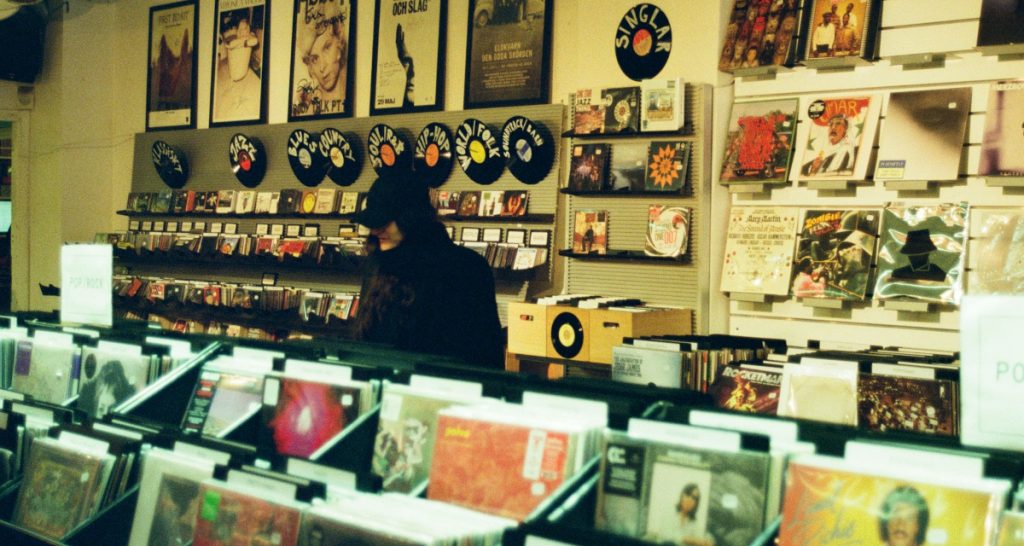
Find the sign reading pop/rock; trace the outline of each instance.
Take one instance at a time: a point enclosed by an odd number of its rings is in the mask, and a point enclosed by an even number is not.
[[[64,245],[61,251],[61,286],[60,317],[61,323],[87,324],[105,326],[112,326],[112,246],[108,244],[101,245]]]

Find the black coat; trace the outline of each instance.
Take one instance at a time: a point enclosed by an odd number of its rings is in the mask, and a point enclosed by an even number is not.
[[[361,336],[365,340],[391,344],[401,349],[456,357],[474,365],[502,369],[504,364],[504,337],[497,311],[493,273],[483,257],[468,248],[454,245],[442,230],[441,235],[424,242],[404,242],[390,251],[373,253],[366,265],[358,314],[369,313],[367,317],[360,316],[358,321],[367,324]]]

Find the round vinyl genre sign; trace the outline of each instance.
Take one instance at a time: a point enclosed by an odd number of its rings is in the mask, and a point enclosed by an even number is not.
[[[290,167],[298,180],[304,185],[310,187],[317,186],[322,182],[327,170],[326,162],[319,150],[319,136],[308,132],[302,129],[297,129],[289,135],[287,151]]]
[[[257,187],[261,182],[265,174],[267,166],[267,160],[263,145],[259,139],[239,133],[232,136],[229,145],[229,159],[233,173],[243,185],[249,188]]]
[[[488,185],[494,182],[502,173],[504,166],[504,160],[495,130],[485,123],[477,119],[469,118],[461,123],[456,130],[455,143],[455,150],[457,162],[469,178],[479,184]]]
[[[416,141],[413,162],[413,167],[418,177],[429,186],[435,188],[441,186],[449,177],[453,166],[452,137],[450,130],[441,123],[430,123],[420,132]]]
[[[326,128],[320,133],[319,142],[319,151],[327,168],[327,177],[340,186],[349,186],[356,181],[361,172],[362,166],[362,158],[357,146],[357,140],[345,136],[341,131],[331,128]]]
[[[370,162],[376,173],[381,177],[410,169],[412,154],[407,140],[395,129],[385,124],[379,124],[370,129],[367,144],[367,151]]]
[[[189,167],[186,154],[178,148],[164,141],[158,140],[152,144],[152,160],[159,176],[168,186],[174,189],[178,189],[184,186],[189,175]]]
[[[546,127],[523,116],[514,116],[506,121],[503,127],[501,141],[502,153],[509,171],[519,180],[526,184],[537,184],[547,176],[553,164],[555,151],[552,137]]]
[[[622,71],[630,78],[636,81],[653,78],[663,69],[670,55],[672,42],[672,32],[669,20],[661,8],[653,4],[642,3],[631,7],[622,18],[617,28],[615,38],[615,51],[617,61]]]

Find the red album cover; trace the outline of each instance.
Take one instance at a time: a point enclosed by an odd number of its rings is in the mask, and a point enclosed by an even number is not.
[[[243,545],[266,546],[285,546],[297,544],[301,513],[298,507],[277,504],[237,491],[210,484],[202,484],[200,492],[200,511],[196,522],[193,546],[228,546]]]
[[[730,410],[771,415],[777,414],[782,375],[781,371],[777,372],[747,369],[737,366],[726,366],[721,375],[711,388],[710,393],[714,399],[716,406]]]
[[[451,503],[509,518],[523,520],[549,495],[559,487],[565,478],[564,472],[569,448],[569,434],[503,423],[494,423],[440,414],[430,477],[428,498]]]
[[[360,391],[356,388],[285,377],[280,379],[277,402],[265,416],[266,426],[273,439],[274,450],[281,455],[308,458],[358,417]],[[269,379],[267,388],[271,388]]]

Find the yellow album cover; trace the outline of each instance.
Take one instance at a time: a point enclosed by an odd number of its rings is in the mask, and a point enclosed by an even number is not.
[[[810,457],[811,462],[797,460],[790,464],[779,542],[779,546],[939,546],[981,546],[992,544],[996,530],[996,521],[1004,501],[1006,490],[999,491],[990,481],[978,480],[974,488],[966,482],[956,486],[866,474],[839,468],[843,463],[820,465],[815,463],[823,457]]]

